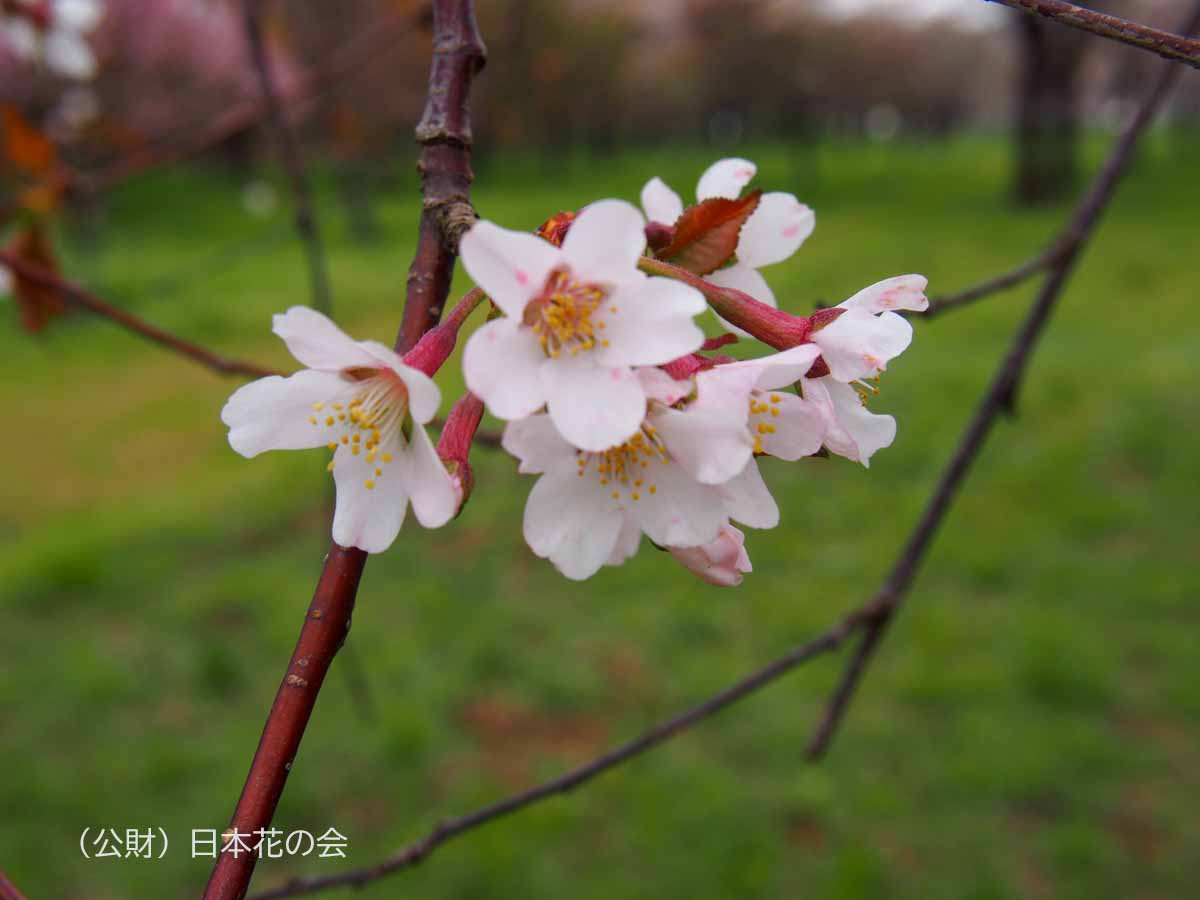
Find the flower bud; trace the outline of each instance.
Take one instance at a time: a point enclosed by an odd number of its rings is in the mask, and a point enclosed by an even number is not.
[[[726,523],[714,540],[702,546],[686,548],[667,547],[668,552],[705,582],[718,586],[736,586],[741,584],[744,574],[752,571],[750,559],[744,547],[744,534],[734,526]]]

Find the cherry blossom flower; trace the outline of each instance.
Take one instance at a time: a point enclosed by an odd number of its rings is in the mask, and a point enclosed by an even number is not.
[[[103,10],[97,0],[10,0],[0,6],[0,26],[10,47],[18,57],[27,60],[42,59],[55,72],[65,77],[77,79],[91,79],[96,73],[96,59],[84,35],[97,25]]]
[[[464,268],[505,315],[476,330],[466,345],[463,362],[467,385],[499,419],[519,420],[546,406],[553,424],[572,445],[587,451],[601,451],[622,443],[637,433],[646,413],[646,395],[633,367],[662,364],[699,348],[705,336],[693,320],[706,306],[701,293],[675,280],[645,276],[636,267],[644,246],[644,220],[634,206],[618,200],[603,200],[586,207],[572,223],[560,249],[532,234],[505,230],[487,221],[478,222],[462,239],[460,251]]]
[[[726,522],[713,541],[700,546],[687,548],[667,548],[673,557],[704,581],[717,586],[728,587],[737,586],[742,583],[744,574],[752,571],[751,561],[744,545],[745,537],[742,531]]]
[[[887,363],[906,349],[912,341],[912,326],[893,309],[923,311],[929,307],[924,292],[928,280],[918,274],[893,277],[869,286],[837,306],[843,311],[833,321],[814,330],[810,339],[818,346],[833,378],[846,384],[873,377],[886,369]]]
[[[531,492],[525,510],[523,531],[530,548],[539,556],[550,559],[569,579],[584,580],[605,564],[618,565],[636,553],[643,532],[660,547],[694,548],[713,542],[731,517],[753,527],[774,527],[779,513],[749,458],[752,446],[744,425],[734,420],[721,424],[705,413],[695,414],[666,405],[687,395],[691,386],[640,369],[639,375],[653,399],[641,427],[623,442],[598,452],[579,450],[565,440],[547,414],[539,414],[507,424],[502,446],[519,459],[520,473],[541,475]],[[709,481],[697,480],[699,470]]]
[[[878,377],[890,361],[908,347],[912,337],[912,326],[893,310],[923,311],[929,307],[924,291],[928,282],[920,275],[903,275],[881,281],[859,292],[837,307],[843,310],[833,321],[812,332],[812,341],[820,350],[829,373],[821,377],[804,379],[801,383],[804,398],[820,410],[827,427],[824,443],[830,451],[869,466],[870,457],[878,450],[892,444],[896,434],[896,422],[892,416],[872,413],[866,408],[869,398],[878,392]]]
[[[777,307],[777,299],[758,269],[790,259],[815,228],[815,213],[792,194],[781,192],[763,193],[756,209],[741,229],[733,264],[704,276],[709,281],[720,286],[740,290],[773,307]],[[708,168],[698,181],[696,193],[698,202],[715,197],[736,198],[757,172],[755,164],[745,159],[730,158],[720,160]],[[641,194],[642,207],[651,221],[673,226],[683,210],[683,202],[679,196],[657,176],[645,184]],[[745,332],[721,319],[722,324],[730,331],[745,337]]]
[[[305,368],[289,377],[269,376],[237,389],[221,413],[232,448],[247,458],[272,449],[303,449],[326,446],[335,454],[329,464],[338,490],[332,537],[338,544],[377,553],[387,549],[397,536],[410,501],[418,521],[427,528],[440,527],[456,514],[461,498],[460,489],[447,472],[423,427],[440,406],[440,390],[426,374],[409,366],[388,347],[373,341],[355,342],[323,315],[303,306],[274,317],[274,330]]]

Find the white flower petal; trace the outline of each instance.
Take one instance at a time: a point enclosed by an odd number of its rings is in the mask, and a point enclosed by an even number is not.
[[[925,293],[928,282],[924,276],[913,274],[889,278],[863,289],[838,306],[846,308],[857,308],[873,313],[899,309],[915,311],[923,311],[928,309],[929,303]]]
[[[482,326],[468,339],[463,356],[463,370],[467,387],[483,400],[491,412],[499,418],[511,420],[527,417],[544,405],[546,399],[539,372],[548,360],[533,331],[512,319],[497,319]]]
[[[663,369],[651,366],[646,366],[635,370],[647,399],[656,400],[670,407],[692,392],[692,382],[676,380],[669,375]]]
[[[447,523],[457,512],[461,498],[453,480],[438,455],[423,425],[414,425],[410,442],[400,457],[402,464],[401,472],[417,519],[424,528],[437,528]],[[385,476],[390,474],[384,469]]]
[[[741,229],[737,251],[738,261],[756,269],[783,261],[792,256],[815,228],[815,215],[809,207],[799,202],[794,195],[781,192],[770,192],[762,195],[758,206]]]
[[[609,557],[606,561],[606,565],[614,566],[621,565],[636,554],[640,546],[642,531],[636,520],[629,516],[624,516],[622,527],[615,545]]]
[[[606,199],[591,204],[581,211],[572,224],[563,243],[562,252],[574,277],[584,282],[607,284],[618,284],[631,280],[641,280],[636,267],[645,245],[645,219],[638,209],[624,200]]]
[[[701,201],[715,197],[734,199],[738,197],[742,189],[755,175],[757,171],[756,165],[748,160],[737,158],[727,158],[718,161],[710,166],[702,175],[697,185],[697,199]]]
[[[523,419],[511,421],[505,427],[502,439],[502,448],[519,460],[518,472],[525,474],[535,474],[547,471],[556,464],[574,459],[577,451],[559,433],[548,415],[536,414]]]
[[[555,426],[567,441],[582,450],[601,451],[623,443],[638,430],[645,415],[646,400],[640,381],[630,368],[618,366],[597,366],[588,359],[584,357],[552,359],[541,369],[542,387],[546,396],[549,414]]]
[[[700,484],[688,475],[680,465],[670,462],[651,461],[643,476],[647,488],[638,493],[640,498],[625,505],[626,513],[636,519],[645,533],[659,546],[691,547],[706,543],[714,539],[726,518],[720,498],[713,486]],[[648,489],[652,485],[656,488],[652,494]]]
[[[905,350],[912,341],[912,327],[903,317],[891,312],[885,312],[877,316],[858,308],[848,308],[836,320],[813,333],[812,341],[818,345],[833,377],[839,381],[846,382],[872,377],[885,369],[888,362]]]
[[[22,18],[13,19],[9,18],[0,20],[0,26],[3,30],[7,45],[19,59],[28,61],[37,58],[40,44],[38,33],[26,19]]]
[[[622,528],[624,516],[611,500],[606,488],[600,485],[598,479],[578,476],[574,464],[552,468],[541,476],[531,491],[524,512],[523,532],[527,542],[536,555],[550,559],[568,579],[581,580],[593,575],[612,555]]]
[[[701,348],[705,336],[693,318],[706,307],[703,296],[696,290],[673,279],[655,277],[618,290],[607,302],[603,335],[609,346],[599,346],[592,351],[600,364],[611,366],[662,365]]]
[[[650,419],[674,460],[699,482],[706,484],[718,484],[727,481],[743,470],[753,454],[753,443],[746,427],[747,402],[744,398],[740,404],[740,416],[735,410],[731,416],[719,411],[690,408],[686,411],[671,409],[660,409],[651,414]]]
[[[95,75],[97,67],[95,56],[85,39],[75,32],[55,28],[44,36],[42,49],[47,65],[60,75],[75,79],[89,79]]]
[[[53,21],[56,26],[78,31],[87,31],[93,28],[99,22],[102,12],[101,5],[93,0],[55,0],[53,11]]]
[[[760,359],[763,364],[761,373],[755,385],[759,390],[769,391],[787,387],[794,384],[809,371],[813,363],[820,354],[820,348],[812,344],[803,344]]]
[[[358,445],[342,445],[335,451],[333,472],[336,486],[336,502],[332,533],[333,541],[344,547],[356,547],[369,553],[381,553],[393,543],[404,520],[408,504],[407,479],[399,457],[406,451],[398,436],[387,436],[378,447],[380,454],[376,461],[368,462],[364,453],[354,454],[352,449]],[[375,468],[383,468],[378,461],[385,452],[395,457],[380,476],[375,475]]]
[[[784,392],[773,395],[772,405],[779,411],[777,416],[764,417],[762,421],[768,421],[776,430],[759,435],[764,453],[784,460],[793,461],[816,453],[824,442],[827,430],[826,420],[818,406],[789,392]]]
[[[761,476],[758,466],[757,460],[752,459],[739,475],[716,488],[725,504],[725,511],[730,518],[750,527],[759,528],[775,528],[779,522],[779,512],[778,507]]]
[[[772,307],[778,307],[776,297],[764,278],[757,270],[741,261],[705,276],[705,280],[719,286],[739,290]],[[743,338],[753,337],[748,333],[717,315],[718,320],[726,330]]]
[[[761,375],[761,371],[765,363],[761,359],[736,363],[722,364],[696,373],[697,400],[688,408],[725,417],[744,430],[749,412],[749,401],[750,395]]]
[[[683,211],[683,204],[679,195],[660,178],[655,175],[643,188],[641,194],[641,203],[647,217],[651,221],[673,226]]]
[[[889,415],[872,413],[862,403],[857,393],[849,386],[828,378],[821,378],[832,402],[832,409],[840,430],[838,446],[829,445],[830,436],[826,436],[826,443],[831,451],[862,463],[864,467],[869,467],[869,460],[876,451],[892,444],[896,436],[897,428],[895,418]]]
[[[408,394],[409,411],[415,421],[422,425],[426,423],[436,414],[441,402],[440,390],[432,379],[423,372],[404,363],[403,359],[390,348],[376,341],[361,341],[358,345],[376,360],[376,367],[392,371],[404,384]]]
[[[353,389],[353,383],[334,373],[305,369],[289,377],[269,376],[242,386],[230,397],[221,412],[222,421],[229,427],[229,441],[234,450],[244,456],[251,457],[268,450],[281,449],[306,449],[321,446],[330,441],[329,431],[320,424],[314,426],[310,420],[314,415],[312,404],[322,401],[329,401]]]
[[[549,273],[563,262],[561,250],[536,235],[505,229],[482,219],[463,235],[460,244],[460,257],[464,268],[473,280],[505,314],[519,321],[528,302],[542,291]]]
[[[282,314],[273,316],[273,331],[283,340],[294,357],[308,368],[334,372],[355,367],[378,367],[378,360],[335,325],[328,317],[305,306],[294,306]]]

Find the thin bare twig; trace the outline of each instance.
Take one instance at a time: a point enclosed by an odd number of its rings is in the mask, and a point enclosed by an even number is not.
[[[1172,64],[1165,64],[1155,84],[1132,118],[1076,210],[1064,234],[1069,236],[1061,256],[1057,259],[975,413],[914,530],[876,598],[884,612],[868,626],[835,691],[809,745],[809,758],[818,759],[826,752],[861,679],[893,617],[905,599],[917,569],[951,503],[999,415],[1013,408],[1018,386],[1036,342],[1044,328],[1083,247],[1093,231],[1132,158],[1134,148],[1159,109],[1180,70]],[[1199,2],[1184,32],[1191,33],[1200,23]]]
[[[243,20],[251,55],[261,91],[266,120],[274,134],[280,162],[287,176],[292,197],[295,228],[304,246],[309,269],[312,307],[327,315],[332,315],[332,301],[327,262],[322,240],[320,226],[313,206],[311,189],[298,141],[283,112],[282,105],[270,69],[261,22],[262,0],[244,0]]]
[[[337,887],[357,887],[412,866],[422,861],[441,845],[452,839],[553,796],[567,792],[644,753],[770,684],[806,662],[835,648],[878,613],[869,603],[847,617],[834,627],[743,678],[706,700],[653,727],[638,737],[554,779],[463,816],[441,822],[422,838],[374,865],[323,877],[293,879],[278,888],[254,895],[250,900],[267,900],[311,894]]]
[[[434,0],[434,56],[430,74],[426,114],[416,136],[424,144],[421,156],[425,209],[421,221],[421,242],[410,273],[410,280],[397,347],[401,352],[410,348],[437,319],[444,303],[454,262],[452,247],[457,238],[446,215],[429,216],[431,210],[447,212],[451,203],[469,207],[469,89],[474,76],[482,66],[484,49],[476,28],[472,0]],[[269,827],[330,662],[348,634],[358,586],[367,554],[331,543],[315,598],[306,615],[295,650],[273,704],[229,828],[245,835]],[[204,900],[240,900],[246,894],[257,861],[256,854],[221,852],[204,893]]]
[[[1060,259],[1064,251],[1063,235],[1058,235],[1050,244],[1024,263],[1008,271],[959,292],[929,299],[929,308],[917,317],[922,319],[970,304],[992,294],[1016,286],[1046,270]]]
[[[24,896],[11,882],[1,870],[0,872],[0,900],[25,900]]]
[[[121,326],[127,330],[225,375],[260,377],[277,374],[274,370],[246,361],[225,357],[192,342],[176,336],[129,313],[106,302],[85,289],[62,278],[52,271],[35,265],[7,250],[0,250],[0,261],[21,277],[57,290],[70,301]]]
[[[1200,41],[1181,35],[1155,29],[1108,14],[1092,10],[1061,0],[990,0],[1017,10],[1042,16],[1056,22],[1155,53],[1165,59],[1200,68]]]

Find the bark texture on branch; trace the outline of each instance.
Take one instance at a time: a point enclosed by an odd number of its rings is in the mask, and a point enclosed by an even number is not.
[[[1048,18],[1055,22],[1152,52],[1166,59],[1200,68],[1200,40],[1149,27],[1111,15],[1094,11],[1062,0],[990,0],[1014,9]]]
[[[469,160],[472,141],[469,102],[471,83],[486,62],[486,51],[475,20],[473,4],[462,0],[435,0],[433,7],[433,52],[425,110],[416,128],[416,141],[422,146],[418,163],[423,201],[416,254],[409,272],[404,319],[394,348],[401,354],[414,346],[419,336],[439,321],[449,291],[460,238],[476,219],[468,194],[474,177]]]

